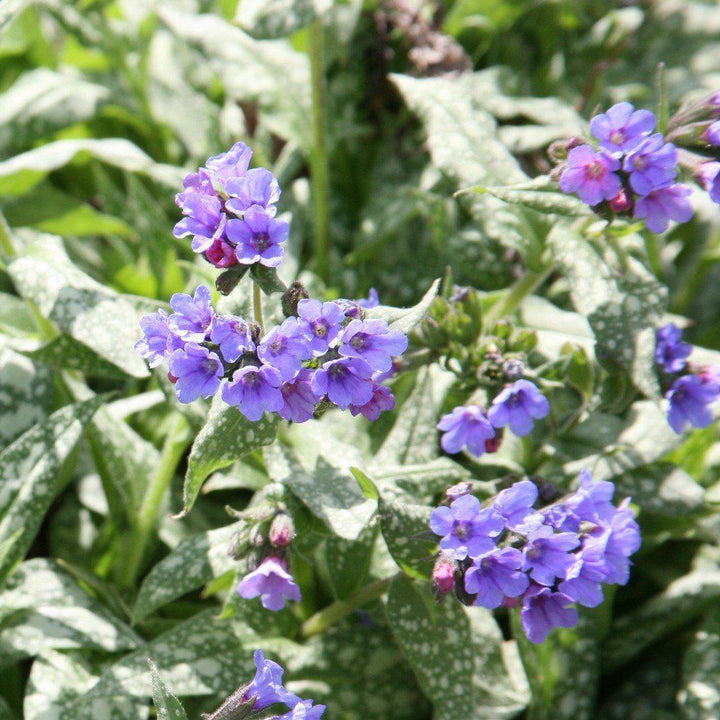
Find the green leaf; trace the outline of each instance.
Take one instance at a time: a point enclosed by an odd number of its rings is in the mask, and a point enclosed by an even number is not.
[[[683,680],[682,687],[678,695],[678,702],[687,720],[715,720],[720,714],[720,613],[717,609],[713,609],[708,614],[697,631],[691,644],[685,653],[683,661]]]
[[[183,172],[178,168],[153,162],[151,158],[130,141],[117,138],[106,139],[64,139],[49,143],[15,156],[0,163],[0,195],[21,195],[32,189],[49,173],[73,162],[86,162],[91,158],[130,172],[143,173],[165,186],[172,188],[181,187]]]
[[[0,564],[0,575],[21,558],[30,546],[43,521],[44,516],[53,501],[64,485],[65,479],[61,472],[64,463],[80,438],[82,431],[103,401],[101,396],[91,400],[62,408],[45,420],[27,431],[0,454],[0,542],[12,537],[22,528],[22,539],[13,545],[13,551],[6,556]]]
[[[309,24],[332,3],[325,3],[320,0],[272,0],[268,3],[264,0],[240,0],[235,16],[235,22],[255,38],[273,38],[288,37]]]
[[[183,707],[179,700],[170,692],[165,684],[162,680],[155,665],[152,660],[148,659],[148,665],[150,668],[152,679],[152,691],[153,701],[156,709],[158,720],[187,720],[187,716]]]
[[[113,652],[126,651],[138,647],[141,641],[131,629],[94,600],[65,572],[51,561],[37,558],[22,563],[10,577],[0,596],[0,665],[6,665],[22,658],[44,654],[49,649],[80,649]]]
[[[380,319],[386,321],[392,329],[398,330],[406,334],[410,333],[426,316],[438,292],[441,280],[437,278],[420,301],[414,306],[410,308],[397,308],[381,305],[366,311],[367,318]]]
[[[366,581],[377,536],[377,523],[370,523],[359,535],[356,540],[348,540],[344,538],[332,536],[325,538],[318,553],[318,563],[323,569],[325,578],[332,590],[335,599],[345,599],[355,591],[359,589]]]
[[[267,295],[278,292],[283,292],[287,289],[285,285],[278,276],[277,269],[264,266],[264,265],[257,263],[251,266],[250,271],[253,281],[259,285],[263,292]]]
[[[128,375],[141,378],[148,376],[147,366],[134,351],[134,344],[139,336],[139,319],[141,314],[126,300],[91,278],[72,264],[58,237],[32,234],[28,243],[22,248],[21,255],[10,264],[9,272],[18,291],[22,296],[37,303],[42,314],[57,325],[60,330],[83,346]]]
[[[171,553],[152,568],[144,580],[133,609],[133,620],[136,624],[144,619],[158,608],[200,587],[234,569],[238,563],[227,553],[233,537],[243,528],[243,523],[239,522],[181,540]]]
[[[0,33],[28,4],[30,0],[0,0]]]
[[[423,592],[415,583],[401,577],[392,582],[387,603],[387,614],[391,629],[403,653],[414,670],[422,689],[435,706],[435,717],[439,720],[480,717],[492,720],[515,717],[527,704],[527,687],[513,644],[504,653],[501,648],[502,636],[490,613],[478,608],[466,610],[451,598],[439,605],[433,603],[428,589]]]
[[[184,487],[184,515],[192,508],[204,480],[214,471],[231,465],[234,461],[260,447],[272,443],[276,436],[278,421],[275,415],[266,416],[257,422],[248,421],[236,407],[232,407],[223,402],[219,394],[213,398],[207,421],[194,441],[189,455]]]

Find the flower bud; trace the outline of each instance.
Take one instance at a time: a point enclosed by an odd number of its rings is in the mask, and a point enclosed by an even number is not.
[[[508,358],[503,364],[503,371],[506,377],[509,382],[514,382],[524,377],[524,373],[525,367],[523,362],[518,358]]]
[[[455,586],[455,575],[456,569],[455,562],[445,555],[441,555],[436,562],[432,574],[432,584],[435,595],[439,598],[452,592]]]
[[[451,486],[446,489],[445,494],[448,501],[453,501],[462,496],[472,494],[473,490],[473,483],[468,481],[463,481]]]
[[[616,197],[609,201],[610,208],[615,212],[619,214],[625,213],[631,210],[633,205],[632,200],[623,188]]]
[[[276,547],[286,547],[293,541],[296,536],[295,528],[292,518],[284,512],[276,515],[271,524],[269,532],[270,543]]]
[[[286,289],[281,298],[281,305],[283,313],[286,317],[297,316],[297,308],[300,300],[309,298],[309,294],[301,282],[295,281]]]
[[[172,384],[175,384],[177,382],[178,378],[168,371],[167,376],[169,380]]]
[[[502,443],[503,437],[503,433],[502,429],[497,429],[494,437],[485,440],[485,451],[490,454],[494,453],[498,451]]]
[[[259,344],[262,337],[262,329],[259,324],[252,322],[248,324],[250,335],[252,340],[255,345]]]

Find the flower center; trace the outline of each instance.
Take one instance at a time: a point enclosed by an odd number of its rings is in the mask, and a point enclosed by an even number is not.
[[[284,345],[284,337],[277,337],[269,346],[269,350],[274,354],[278,354],[283,349]]]
[[[326,321],[322,320],[317,320],[319,321],[314,322],[312,326],[313,332],[316,337],[324,337],[328,333],[329,327]]]
[[[345,377],[348,373],[348,369],[344,365],[340,364],[335,364],[330,367],[329,371],[332,376],[336,378],[340,378]]]
[[[464,522],[455,522],[454,533],[459,539],[464,539],[468,536],[469,532],[468,525]]]
[[[647,166],[647,159],[643,156],[636,156],[633,160],[633,167],[638,170],[644,170]]]
[[[214,373],[217,368],[217,364],[215,360],[211,358],[207,358],[201,361],[201,368],[203,372],[209,374]]]
[[[625,137],[623,132],[619,130],[616,130],[611,133],[610,138],[611,143],[617,145],[621,145],[625,141]]]
[[[263,233],[259,233],[255,235],[255,242],[258,250],[263,251],[269,246],[270,242],[269,235],[264,232]]]
[[[256,385],[260,382],[260,378],[258,372],[252,372],[246,374],[243,378],[243,385],[248,387],[252,387]]]
[[[600,179],[605,175],[607,171],[604,165],[600,161],[595,160],[587,166],[587,174],[589,178],[596,179]]]
[[[364,348],[367,344],[368,338],[365,333],[358,333],[351,339],[349,344],[356,350],[360,350]]]

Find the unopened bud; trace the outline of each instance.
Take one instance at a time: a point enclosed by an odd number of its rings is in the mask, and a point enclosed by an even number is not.
[[[169,372],[168,371],[167,376],[168,378],[171,383],[174,384],[177,382],[178,378],[171,373]]]
[[[276,547],[286,547],[293,541],[296,536],[294,524],[292,518],[284,512],[276,515],[271,524],[269,532],[270,543]]]
[[[294,281],[283,294],[281,298],[281,305],[283,313],[286,317],[297,316],[297,308],[300,300],[309,298],[309,294],[301,282]]]
[[[454,561],[447,556],[441,555],[436,562],[432,574],[432,583],[436,596],[443,596],[452,592],[455,586],[455,580],[456,566]]]
[[[506,377],[509,382],[514,382],[519,379],[523,378],[525,367],[523,362],[518,358],[508,358],[503,364],[503,371]]]
[[[473,483],[468,481],[463,481],[451,486],[446,489],[445,494],[446,498],[450,501],[453,501],[458,498],[463,496],[472,494],[473,490]]]
[[[256,346],[260,342],[262,335],[262,329],[258,323],[252,322],[247,324],[248,325],[252,341]]]
[[[610,208],[615,212],[619,214],[625,213],[631,210],[633,205],[632,200],[623,188],[616,197],[609,201]]]
[[[502,443],[503,437],[501,430],[496,430],[496,435],[493,437],[485,440],[485,451],[490,454],[494,453],[498,451]]]

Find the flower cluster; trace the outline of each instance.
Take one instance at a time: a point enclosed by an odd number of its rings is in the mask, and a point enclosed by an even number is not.
[[[679,162],[677,148],[660,133],[654,133],[656,118],[649,110],[637,110],[629,103],[622,101],[592,119],[590,128],[599,145],[597,149],[589,144],[577,144],[569,150],[566,165],[560,177],[560,188],[567,193],[576,193],[584,203],[593,207],[606,203],[606,208],[619,215],[645,220],[646,225],[652,232],[661,233],[668,229],[670,221],[688,222],[694,214],[688,196],[692,193],[689,186],[675,182]]]
[[[288,712],[279,716],[272,716],[277,720],[317,720],[321,718],[326,708],[324,705],[314,705],[311,699],[303,700],[285,688],[282,681],[284,670],[279,664],[266,658],[261,650],[256,650],[254,654],[254,660],[256,668],[256,674],[250,683],[239,691],[240,695],[234,707],[242,706],[248,712],[241,717],[247,717],[254,711],[260,711],[277,704],[283,704],[289,708]]]
[[[496,431],[508,426],[514,434],[521,437],[530,433],[534,426],[534,421],[546,417],[550,411],[550,406],[548,401],[535,384],[525,379],[520,379],[505,387],[494,399],[487,414],[477,405],[458,406],[442,418],[436,427],[444,433],[441,440],[442,449],[451,454],[458,453],[464,448],[478,457],[493,447]]]
[[[502,491],[484,507],[472,494],[465,494],[434,510],[430,522],[431,530],[440,537],[441,553],[432,576],[438,593],[449,593],[454,587],[462,602],[491,609],[520,606],[523,629],[532,642],[541,644],[554,627],[572,627],[579,618],[573,603],[596,608],[603,600],[602,584],[625,584],[629,581],[630,556],[639,549],[641,542],[639,530],[627,498],[618,507],[612,504],[613,482],[595,482],[588,471],[582,471],[578,490],[557,503],[541,510],[535,508],[538,498],[538,487],[527,479]]]
[[[264,168],[249,169],[253,150],[239,141],[229,151],[208,159],[206,165],[183,179],[184,190],[176,195],[176,203],[185,217],[175,225],[174,234],[177,238],[192,236],[192,249],[217,268],[227,268],[237,264],[250,265],[257,263],[270,267],[280,266],[284,252],[283,245],[289,234],[289,224],[276,218],[276,204],[280,196],[280,187],[272,172]]]
[[[161,310],[140,320],[144,336],[135,347],[153,368],[166,360],[178,399],[185,404],[220,392],[225,403],[236,407],[250,421],[259,421],[265,412],[276,412],[285,419],[298,423],[312,419],[317,405],[326,400],[340,408],[376,421],[382,411],[392,409],[395,403],[392,391],[381,383],[393,370],[393,357],[403,354],[408,344],[407,337],[380,319],[365,319],[360,305],[351,301],[324,302],[303,298],[297,304],[296,313],[264,334],[259,326],[238,316],[218,314],[212,306],[210,289],[200,285],[194,295],[174,294],[170,304],[174,312],[169,315]]]
[[[655,361],[663,376],[663,384],[670,387],[665,394],[668,405],[668,422],[676,433],[681,434],[688,423],[693,427],[702,428],[708,427],[714,419],[710,406],[720,398],[720,367],[714,366],[695,367],[686,361],[692,350],[692,346],[682,341],[682,330],[670,323],[656,331]]]

